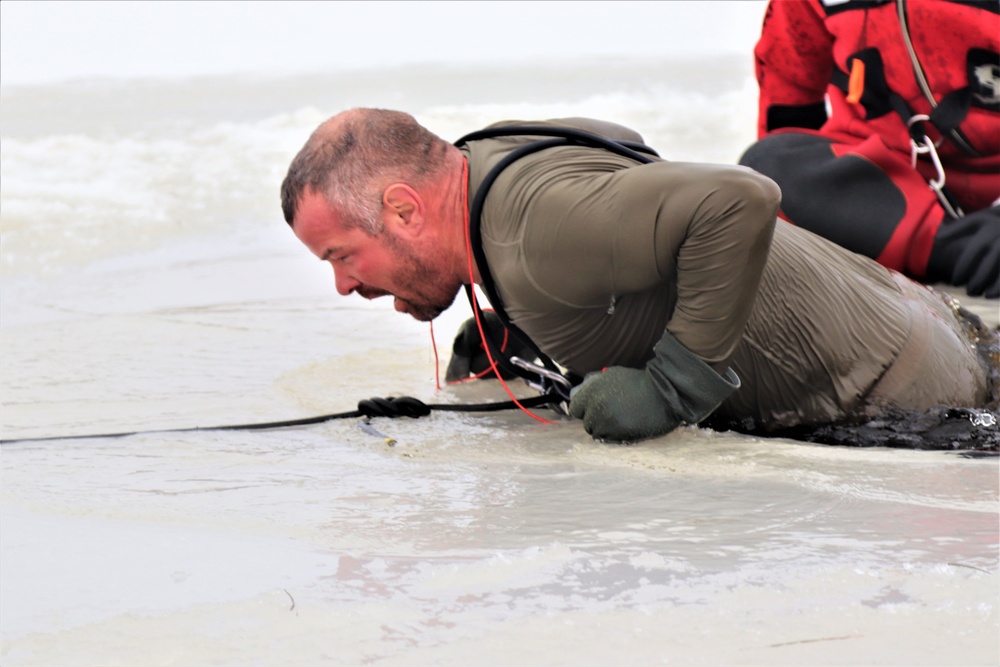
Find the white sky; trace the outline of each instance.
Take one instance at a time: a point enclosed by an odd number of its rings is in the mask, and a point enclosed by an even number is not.
[[[403,2],[291,1],[103,1],[3,0],[0,4],[0,81],[4,84],[45,83],[83,77],[152,77],[244,73],[276,74],[405,64],[483,62],[503,63],[594,56],[668,56],[719,53],[750,53],[757,38],[765,6],[764,0],[584,1],[485,1]]]

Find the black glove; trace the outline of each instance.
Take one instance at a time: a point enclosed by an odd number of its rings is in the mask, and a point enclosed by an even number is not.
[[[586,431],[596,439],[613,442],[632,442],[665,434],[673,430],[682,423],[697,424],[711,414],[741,384],[736,374],[729,368],[723,377],[682,345],[667,331],[654,348],[654,357],[642,370],[614,366],[601,373],[590,374],[582,385],[573,390],[570,405],[570,415],[583,420]]]
[[[928,278],[942,280],[953,285],[965,285],[967,293],[971,296],[1000,297],[1000,206],[993,206],[942,224],[935,237],[928,263]]]
[[[490,368],[490,362],[483,344],[474,316],[465,321],[460,327],[453,344],[453,354],[446,372],[446,381],[450,382],[478,375]],[[514,373],[504,368],[511,356],[518,356],[532,362],[536,357],[528,347],[507,333],[499,317],[491,311],[483,311],[481,315],[485,332],[502,352],[504,358],[496,360],[501,376],[505,379],[516,377]],[[494,377],[492,373],[482,376],[487,379]]]

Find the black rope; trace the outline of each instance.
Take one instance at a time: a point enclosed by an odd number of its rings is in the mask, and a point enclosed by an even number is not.
[[[31,442],[117,438],[144,434],[219,431],[244,431],[286,428],[316,424],[339,419],[383,417],[392,418],[403,417],[418,418],[429,415],[433,411],[470,412],[491,412],[519,408],[514,401],[508,401],[473,404],[427,404],[415,398],[405,396],[382,398],[376,397],[359,401],[357,410],[292,420],[219,426],[144,430],[98,434],[72,435],[0,439],[0,445]],[[562,400],[557,396],[547,394],[519,400],[524,407],[535,407],[558,402]]]

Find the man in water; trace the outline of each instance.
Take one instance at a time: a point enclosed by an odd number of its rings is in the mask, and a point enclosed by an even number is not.
[[[574,390],[569,410],[595,439],[627,443],[668,433],[681,424],[698,424],[707,419],[746,430],[771,430],[822,424],[895,410],[926,410],[934,406],[997,407],[997,337],[949,298],[804,230],[776,220],[781,194],[773,181],[745,167],[668,162],[651,156],[641,160],[584,142],[560,142],[529,153],[497,171],[492,169],[513,151],[540,139],[515,128],[510,136],[476,138],[456,147],[423,128],[410,115],[388,110],[352,109],[330,119],[316,130],[293,161],[280,190],[284,215],[299,240],[333,268],[338,292],[366,297],[393,296],[396,310],[427,322],[448,308],[462,285],[488,283],[510,320],[559,365],[586,380]],[[610,123],[583,118],[530,123],[541,130],[565,128],[635,148],[643,140],[635,131]],[[486,179],[493,183],[476,222],[483,260],[476,262],[469,232],[471,206]]]

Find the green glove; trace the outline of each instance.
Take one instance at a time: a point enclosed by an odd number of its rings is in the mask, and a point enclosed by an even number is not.
[[[601,373],[593,373],[571,394],[570,415],[583,420],[586,431],[598,440],[613,442],[632,442],[667,434],[682,423],[697,424],[711,414],[741,383],[731,368],[722,377],[667,332],[654,348],[654,357],[643,370],[614,366]]]

